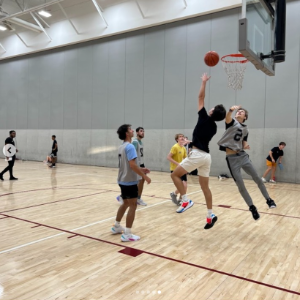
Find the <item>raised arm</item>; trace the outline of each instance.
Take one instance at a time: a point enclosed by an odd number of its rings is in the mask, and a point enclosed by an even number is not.
[[[211,77],[206,74],[208,73],[204,73],[201,78],[202,79],[202,83],[201,85],[199,94],[198,99],[198,111],[200,111],[204,106],[205,93],[206,83],[210,78]]]
[[[241,107],[239,106],[232,106],[227,113],[226,116],[225,120],[226,124],[227,124],[231,123],[232,119],[232,114],[234,111],[239,109]]]

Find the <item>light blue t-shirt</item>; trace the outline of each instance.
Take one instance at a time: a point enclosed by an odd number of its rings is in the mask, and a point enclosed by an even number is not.
[[[129,161],[137,158],[137,154],[134,146],[130,143],[129,143],[124,147],[125,142],[119,149],[119,169],[118,184],[119,184],[127,186],[138,184],[138,180],[130,181],[124,181],[124,179],[129,178],[138,178],[136,173],[130,168]]]

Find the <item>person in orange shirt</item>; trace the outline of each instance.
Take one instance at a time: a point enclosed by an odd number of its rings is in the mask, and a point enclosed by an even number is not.
[[[179,133],[175,135],[175,139],[176,143],[171,149],[169,154],[168,154],[167,158],[170,162],[170,169],[171,173],[175,170],[178,165],[183,161],[183,159],[187,157],[187,154],[185,146],[184,147],[185,141],[185,137],[184,135]],[[170,192],[171,199],[174,204],[179,205],[181,200],[181,194],[178,202],[177,197],[179,193],[179,192],[176,188],[175,192]],[[181,178],[182,181],[184,185],[185,190],[185,194],[186,194],[187,188],[187,176],[185,173]]]

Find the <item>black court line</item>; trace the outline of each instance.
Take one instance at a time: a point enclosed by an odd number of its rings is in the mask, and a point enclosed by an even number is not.
[[[28,220],[8,215],[2,213],[1,215],[21,221],[42,226],[44,227],[71,234],[73,236],[77,236],[101,242],[112,245],[122,247],[128,250],[123,252],[131,251],[150,255],[151,256],[158,257],[167,260],[186,265],[197,268],[216,273],[244,281],[267,287],[278,290],[293,294],[300,295],[300,292],[288,289],[283,288],[278,286],[268,284],[258,281],[250,279],[240,276],[210,268],[200,265],[195,264],[180,260],[174,259],[173,258],[161,255],[147,251],[142,250],[131,247],[124,246],[124,245],[104,240],[78,233],[51,226]]]

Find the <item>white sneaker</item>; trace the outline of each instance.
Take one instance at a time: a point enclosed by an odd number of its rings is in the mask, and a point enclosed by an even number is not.
[[[269,183],[273,183],[276,184],[276,181],[271,179],[270,178]]]
[[[264,177],[261,178],[263,182],[264,183],[268,182],[267,181]]]
[[[147,206],[147,202],[146,204],[141,198],[139,199],[137,199],[137,203],[138,205]]]
[[[122,205],[124,203],[123,199],[121,195],[120,195],[116,197],[117,201]]]
[[[188,202],[181,202],[181,203],[179,207],[176,211],[177,213],[181,213],[185,211],[194,205],[194,202],[191,200],[186,201]]]
[[[136,241],[140,240],[140,237],[132,234],[122,234],[121,237],[121,241],[125,242]]]
[[[117,227],[114,225],[111,229],[112,234],[121,234],[126,231],[125,230],[122,226]]]

